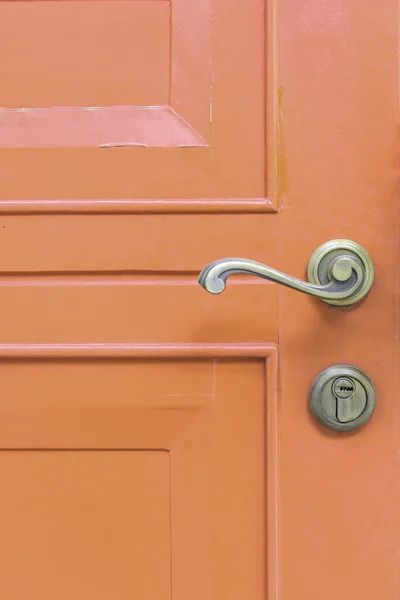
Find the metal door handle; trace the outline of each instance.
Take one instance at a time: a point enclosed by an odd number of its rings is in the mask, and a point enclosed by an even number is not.
[[[370,257],[364,248],[352,241],[339,239],[327,242],[315,250],[309,261],[307,271],[308,283],[281,272],[256,261],[240,258],[228,258],[215,261],[206,266],[199,275],[198,281],[205,290],[213,294],[218,294],[224,291],[227,278],[233,274],[251,274],[281,284],[285,286],[318,298],[330,304],[338,306],[348,306],[356,303],[366,296],[372,286],[374,278],[374,267]]]

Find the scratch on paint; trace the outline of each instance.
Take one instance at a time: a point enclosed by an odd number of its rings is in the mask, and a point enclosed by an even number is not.
[[[105,144],[100,144],[99,147],[102,148],[115,148],[134,147],[141,147],[145,148],[146,146],[145,144],[135,143],[107,143]]]

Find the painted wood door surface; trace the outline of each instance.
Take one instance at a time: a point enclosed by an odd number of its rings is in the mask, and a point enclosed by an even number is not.
[[[399,178],[397,8],[396,0],[269,0],[1,0],[0,5],[0,405],[0,597],[9,600],[329,600],[398,600],[399,514],[397,328]],[[248,257],[304,279],[307,261],[316,247],[333,238],[349,238],[363,245],[374,259],[377,281],[363,304],[344,310],[256,278],[235,276],[221,296],[208,295],[197,283],[198,272],[209,262],[224,257]],[[318,424],[308,411],[308,392],[319,371],[337,363],[351,363],[365,370],[377,387],[377,408],[369,424],[355,433],[335,433]]]

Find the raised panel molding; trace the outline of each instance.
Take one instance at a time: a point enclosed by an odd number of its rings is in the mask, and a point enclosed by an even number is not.
[[[87,70],[91,60],[95,61],[93,82],[86,84],[86,95],[93,94],[94,102],[89,106],[53,104],[37,107],[37,94],[53,96],[51,89],[40,92],[24,90],[29,68],[21,53],[16,91],[10,95],[11,104],[0,109],[0,214],[95,213],[272,213],[278,211],[277,155],[279,151],[277,77],[277,36],[275,0],[267,1],[264,10],[266,16],[265,87],[264,109],[265,119],[264,151],[255,131],[247,136],[245,124],[261,97],[258,78],[261,48],[257,44],[243,56],[248,44],[236,45],[226,17],[238,11],[250,14],[243,0],[236,0],[230,7],[220,0],[165,0],[150,1],[139,0],[121,3],[132,20],[137,11],[140,19],[154,20],[154,30],[168,28],[157,48],[145,50],[150,43],[145,36],[143,51],[154,65],[155,73],[148,73],[137,59],[134,66],[155,98],[167,94],[166,104],[153,103],[143,106],[129,103],[129,65],[121,49],[110,49],[114,64],[120,52],[121,73],[109,77],[128,78],[119,105],[95,105],[96,94],[105,102],[107,85],[101,83],[101,63],[95,55],[87,57],[83,68]],[[60,0],[52,2],[4,3],[0,8],[11,22],[14,13],[25,21],[28,17],[41,23],[49,10],[57,16],[60,28],[64,27],[61,17],[65,12],[69,20],[64,28],[74,27],[73,10],[84,10],[87,18],[101,6],[100,14],[110,12],[114,3],[86,1],[71,4]],[[49,59],[41,46],[36,47],[35,35],[30,44],[48,70],[56,69],[56,100],[68,93],[57,69],[57,59]],[[251,30],[258,21],[262,2],[255,1],[248,22],[243,24],[245,37],[251,36]],[[264,186],[256,183],[262,179],[261,168],[246,160],[248,143],[253,144],[249,153],[259,161],[264,160]],[[166,50],[169,58],[169,81],[164,93],[164,62]],[[93,35],[98,37],[106,25],[99,17]],[[247,107],[244,92],[235,95],[235,85],[249,91]],[[254,57],[258,58],[247,82],[248,61],[254,62]],[[162,81],[157,88],[152,81],[160,70]],[[6,37],[3,42],[5,52],[13,40]],[[70,67],[66,61],[67,76],[71,77]],[[66,62],[63,49],[61,59]]]
[[[279,482],[278,371],[278,352],[275,344],[19,344],[1,344],[0,349],[0,361],[39,361],[73,362],[84,361],[89,364],[94,360],[112,360],[115,366],[116,361],[139,360],[178,360],[207,359],[213,361],[214,380],[219,361],[258,359],[264,362],[265,468],[266,528],[266,540],[267,570],[266,574],[267,596],[270,600],[279,600]],[[9,408],[4,412],[8,420],[0,426],[3,449],[21,447],[21,439],[31,440],[31,448],[35,449],[37,443],[45,441],[45,448],[63,449],[64,442],[57,432],[57,419],[53,416],[54,431],[49,430],[47,420],[42,428],[44,411],[40,409],[36,417],[32,406],[30,415]],[[188,449],[183,438],[183,443],[163,426],[156,428],[154,412],[147,410],[153,420],[153,425],[159,437],[153,440],[143,440],[134,432],[142,444],[156,443],[158,449],[170,452],[172,463],[177,468],[200,468],[194,489],[207,477],[203,466],[196,461],[192,466],[190,456],[185,458]],[[77,445],[84,432],[86,442],[92,449],[103,443],[104,432],[100,424],[104,418],[104,407],[100,414],[97,434],[86,417],[93,413],[76,413],[71,405],[67,432],[77,431],[72,449]],[[112,427],[118,434],[121,445],[115,448],[122,450],[127,449],[132,438],[132,420],[123,425],[119,420]],[[209,393],[209,381],[204,393],[194,400],[207,411],[213,398]],[[200,429],[192,440],[200,439],[201,445],[208,439],[203,430],[200,419]],[[190,498],[182,497],[181,501],[187,504]],[[60,430],[65,433],[65,419]],[[36,442],[35,431],[41,432]],[[184,411],[180,410],[175,416],[183,415]],[[174,411],[169,411],[170,417],[174,417]],[[21,422],[24,414],[27,418]]]

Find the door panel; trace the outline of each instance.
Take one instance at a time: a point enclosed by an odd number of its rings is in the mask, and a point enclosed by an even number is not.
[[[83,0],[79,3],[62,0],[40,0],[35,2],[10,2],[4,1],[0,3],[0,18],[3,33],[0,48],[2,55],[13,55],[13,60],[2,64],[1,71],[2,82],[6,83],[2,95],[2,105],[11,108],[38,108],[70,106],[102,106],[107,96],[109,105],[163,105],[168,104],[170,28],[170,7],[168,1],[125,1]],[[140,61],[137,57],[146,55],[146,61]]]
[[[0,217],[0,269],[3,274],[25,273],[76,274],[81,273],[127,275],[141,273],[155,276],[164,273],[193,274],[201,270],[205,261],[211,261],[217,256],[223,257],[226,252],[233,255],[248,255],[255,251],[262,260],[277,261],[276,224],[272,218],[261,219],[259,215],[224,215],[221,227],[221,219],[210,215],[173,215],[92,215],[56,215],[9,215]]]
[[[143,598],[201,598],[213,594],[241,599],[247,593],[260,600],[264,597],[265,523],[265,359],[170,360],[154,359],[23,359],[3,361],[1,369],[2,397],[0,408],[0,476],[5,490],[0,500],[2,583],[3,594],[16,597],[65,598],[109,597],[128,598],[138,594]],[[271,380],[275,378],[272,361]],[[269,401],[276,403],[272,392]],[[166,357],[172,352],[165,348]]]
[[[40,0],[34,3],[2,2],[5,31],[21,30],[22,46],[11,33],[2,38],[3,53],[10,54],[17,45],[16,57],[10,65],[1,68],[9,89],[2,103],[1,112],[0,158],[2,165],[2,195],[4,199],[45,200],[141,199],[145,200],[205,198],[211,206],[213,198],[259,199],[259,210],[270,209],[271,205],[266,199],[265,180],[264,75],[265,67],[264,4],[262,0],[247,4],[234,0],[228,5],[221,1],[177,0],[86,1]],[[49,83],[49,72],[55,72],[54,86]]]
[[[128,600],[134,596],[164,600],[170,599],[170,469],[168,452],[103,451],[45,451],[19,450],[0,452],[0,474],[3,486],[0,502],[0,522],[2,533],[0,556],[2,567],[0,590],[2,597],[22,598],[27,596],[49,600],[55,597],[66,600],[72,597],[82,599],[90,597],[104,599],[115,597]]]
[[[238,282],[238,293],[234,293],[236,286],[216,303],[210,298],[202,300],[192,275],[176,276],[140,277],[129,278],[111,277],[106,280],[92,277],[37,277],[31,278],[17,277],[10,280],[3,280],[2,293],[2,306],[5,314],[14,314],[18,317],[4,321],[0,337],[2,344],[52,344],[129,343],[135,340],[148,343],[167,342],[176,343],[189,341],[195,338],[196,342],[243,341],[262,342],[266,339],[276,341],[278,332],[277,321],[278,307],[276,290],[271,285],[258,285],[255,290],[246,283]],[[243,322],[243,306],[252,306],[252,315],[248,321]]]

